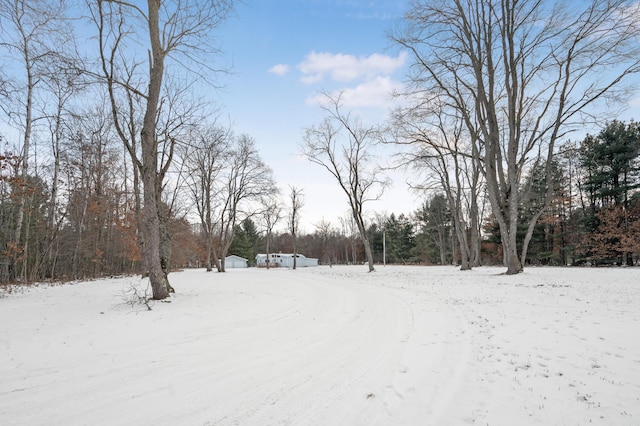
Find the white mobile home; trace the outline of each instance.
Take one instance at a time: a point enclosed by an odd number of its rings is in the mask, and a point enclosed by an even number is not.
[[[267,258],[267,254],[256,254],[256,263],[258,267],[267,267],[267,260],[270,267],[282,267],[293,268],[293,254],[289,253],[270,253]],[[318,266],[318,258],[308,258],[301,254],[296,254],[296,267],[305,267]]]

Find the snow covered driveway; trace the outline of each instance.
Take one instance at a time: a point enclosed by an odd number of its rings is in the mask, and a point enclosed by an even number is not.
[[[640,273],[637,269],[605,269],[531,268],[517,277],[500,276],[501,268],[484,268],[462,273],[451,267],[378,267],[375,273],[368,274],[364,266],[288,270],[232,270],[224,274],[187,271],[170,275],[177,293],[170,303],[154,303],[152,311],[125,303],[132,287],[142,283],[138,278],[121,278],[54,287],[41,287],[0,298],[0,425],[311,425],[604,424],[640,424]]]

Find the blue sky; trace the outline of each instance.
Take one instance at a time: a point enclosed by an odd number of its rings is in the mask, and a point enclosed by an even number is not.
[[[338,218],[349,215],[346,199],[333,179],[325,170],[301,157],[301,145],[304,128],[321,122],[323,115],[318,105],[318,95],[322,92],[344,91],[344,108],[368,122],[384,121],[390,108],[389,91],[401,86],[406,74],[410,58],[391,44],[386,33],[398,24],[408,6],[409,1],[357,0],[248,0],[238,6],[235,15],[226,22],[219,35],[224,60],[232,63],[233,73],[222,78],[224,89],[217,93],[222,115],[228,117],[237,133],[246,133],[254,137],[264,160],[273,168],[276,179],[283,192],[283,199],[288,202],[289,185],[303,189],[306,203],[301,213],[304,232],[313,232],[315,224],[324,219],[338,226]],[[366,213],[407,214],[417,210],[423,199],[408,189],[407,176],[397,172],[391,176],[393,183],[380,200],[368,204]],[[616,116],[621,120],[640,119],[640,95],[636,94],[633,101]]]
[[[393,47],[385,34],[403,16],[404,2],[349,0],[286,0],[274,1],[254,0],[238,6],[235,16],[228,20],[220,33],[220,46],[226,60],[232,63],[232,73],[222,78],[223,88],[218,94],[223,116],[228,116],[236,132],[249,134],[255,138],[262,156],[271,167],[287,201],[290,184],[303,189],[306,206],[300,211],[305,231],[312,232],[315,224],[324,219],[338,225],[337,217],[344,217],[348,212],[346,199],[331,176],[320,167],[302,158],[300,146],[304,128],[319,123],[323,117],[316,98],[321,92],[345,91],[345,107],[365,120],[374,121],[384,120],[389,109],[389,94],[391,89],[400,85],[405,75],[408,57]],[[393,185],[380,201],[370,203],[369,212],[409,213],[418,206],[415,196],[409,192],[402,176],[395,176]]]
[[[391,44],[386,35],[401,19],[410,1],[366,0],[246,0],[236,5],[236,11],[215,33],[222,54],[214,59],[221,61],[220,68],[231,66],[231,73],[217,76],[216,82],[224,87],[219,90],[211,89],[207,97],[219,105],[221,121],[229,120],[236,133],[246,133],[254,138],[264,160],[271,166],[286,202],[290,184],[304,191],[306,203],[302,211],[303,232],[313,232],[313,225],[323,219],[337,225],[338,218],[350,215],[345,196],[331,176],[319,166],[311,163],[302,157],[301,146],[304,128],[322,122],[323,114],[318,105],[318,95],[322,92],[343,91],[344,110],[353,112],[366,122],[382,122],[390,109],[390,90],[401,86],[406,74],[410,58]],[[393,183],[380,200],[368,204],[367,213],[411,213],[421,205],[422,198],[408,189],[408,176],[397,173],[391,176]],[[632,101],[614,116],[621,120],[640,119],[640,92],[636,92]],[[95,50],[95,40],[87,37],[82,48]],[[90,29],[80,27],[90,35],[96,29],[86,22]],[[10,70],[11,64],[3,60],[4,72]],[[381,163],[390,161],[381,154]],[[10,126],[5,126],[4,132],[11,132]],[[15,134],[9,140],[19,140]]]

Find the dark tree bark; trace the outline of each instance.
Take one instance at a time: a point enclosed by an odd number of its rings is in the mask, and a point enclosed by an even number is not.
[[[291,208],[290,210],[288,227],[291,234],[293,249],[293,269],[295,270],[297,266],[297,238],[299,229],[300,209],[304,206],[304,202],[302,190],[293,186],[290,189],[290,196]]]

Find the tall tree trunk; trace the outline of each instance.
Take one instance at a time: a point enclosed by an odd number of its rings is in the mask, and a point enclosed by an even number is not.
[[[156,127],[157,110],[162,86],[164,63],[164,53],[161,48],[159,29],[159,0],[148,0],[148,23],[151,43],[150,64],[150,75],[147,102],[141,134],[142,168],[142,178],[144,194],[144,205],[142,211],[144,220],[143,231],[143,255],[147,267],[154,300],[161,300],[169,296],[169,288],[168,281],[161,264],[161,254],[160,219],[158,213],[157,187],[159,187],[157,165],[158,167],[157,150]]]
[[[55,125],[52,134],[52,147],[54,162],[53,175],[51,185],[51,192],[48,209],[47,236],[46,240],[48,261],[46,266],[47,270],[44,276],[55,280],[55,266],[57,255],[57,250],[54,250],[54,245],[59,228],[57,208],[60,168],[60,142],[62,138],[61,124],[62,118],[61,119],[62,108],[60,104],[57,113]]]
[[[502,171],[497,169],[501,165],[500,144],[498,137],[499,131],[494,129],[491,134],[492,140],[485,147],[485,160],[487,191],[489,196],[489,200],[496,220],[499,226],[503,251],[504,266],[507,266],[507,275],[517,274],[523,271],[522,264],[518,257],[516,240],[517,224],[517,185],[513,185],[507,190],[502,190],[501,185],[507,185],[502,181],[498,181]],[[497,129],[498,127],[496,122],[492,119],[490,127]],[[494,114],[489,116],[494,119]]]
[[[439,250],[440,254],[440,264],[445,266],[446,262],[446,244],[445,231],[444,226],[439,225],[437,229],[438,241]]]
[[[266,269],[269,269],[270,267],[270,260],[269,256],[270,248],[270,240],[271,234],[270,229],[267,233],[266,238],[266,260],[265,258]]]
[[[480,249],[480,240],[479,219],[477,203],[475,193],[472,198],[470,213],[470,217],[471,221],[470,227],[469,246],[471,267],[477,267],[481,266]]]
[[[459,251],[460,261],[460,270],[470,270],[472,266],[470,259],[470,252],[465,223],[460,216],[460,210],[457,208],[453,208],[452,218],[454,223],[455,235]]]
[[[518,256],[517,247],[517,215],[511,215],[507,233],[503,239],[503,244],[506,255],[506,259],[507,275],[511,275],[521,273],[523,270],[523,264],[521,260]]]
[[[375,271],[373,256],[370,243],[367,237],[365,228],[364,223],[361,218],[354,215],[360,235],[361,240],[365,250],[366,259],[367,259],[369,273]]]
[[[212,238],[211,233],[207,230],[205,230],[205,267],[207,272],[211,272],[212,270],[212,261],[211,263],[212,255]]]
[[[478,204],[479,192],[479,184],[481,176],[481,166],[477,143],[472,143],[472,150],[473,154],[472,163],[472,173],[470,197],[470,210],[469,214],[471,231],[470,236],[470,240],[471,262],[473,267],[477,267],[481,266],[481,248],[480,209]]]
[[[32,114],[33,92],[34,85],[29,53],[29,48],[25,44],[25,60],[27,75],[27,90],[25,114],[25,132],[23,137],[22,158],[18,174],[18,178],[17,189],[19,196],[17,203],[17,207],[13,240],[15,245],[13,255],[11,259],[12,264],[10,268],[17,273],[19,267],[17,263],[20,257],[24,256],[17,256],[21,251],[21,240],[24,217],[25,202],[25,190],[28,173],[28,160],[30,147],[33,119]]]
[[[159,231],[160,235],[160,259],[161,267],[167,279],[166,281],[166,285],[169,292],[175,292],[175,291],[168,281],[168,275],[170,271],[170,267],[172,247],[171,235],[169,231],[168,223],[169,219],[169,209],[160,204],[160,198],[158,194],[157,198],[160,209],[158,213],[159,217],[159,223],[160,227]]]
[[[132,155],[133,173],[133,182],[135,218],[138,231],[137,234],[137,241],[140,251],[140,265],[141,275],[145,278],[148,274],[148,269],[146,259],[142,253],[144,249],[144,219],[142,211],[142,203],[140,177],[140,170],[136,163],[136,159]]]

